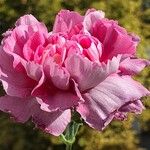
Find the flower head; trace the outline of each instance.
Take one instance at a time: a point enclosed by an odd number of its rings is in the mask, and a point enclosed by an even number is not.
[[[85,16],[82,16],[76,12],[71,12],[67,10],[60,11],[56,18],[52,32],[48,32],[46,26],[31,15],[26,15],[17,20],[14,28],[5,33],[0,48],[0,78],[7,95],[0,98],[0,110],[10,113],[19,122],[25,122],[31,117],[33,122],[40,128],[47,132],[57,136],[61,134],[71,120],[71,111],[77,111],[88,125],[96,129],[101,130],[105,128],[113,119],[124,119],[129,111],[137,114],[142,112],[143,106],[140,98],[149,94],[149,91],[136,81],[133,80],[131,76],[140,72],[146,66],[150,64],[147,60],[136,58],[135,53],[140,38],[132,34],[128,34],[126,30],[118,25],[118,22],[104,18],[104,12],[91,9],[86,12]]]

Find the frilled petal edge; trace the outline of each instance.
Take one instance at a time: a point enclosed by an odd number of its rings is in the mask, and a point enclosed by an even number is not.
[[[56,136],[58,136],[63,133],[66,128],[68,124],[71,120],[71,112],[69,109],[64,111],[56,111],[52,113],[44,112],[46,111],[41,110],[39,105],[36,101],[36,100],[31,98],[25,99],[23,99],[15,97],[7,96],[2,96],[4,97],[0,97],[0,110],[4,112],[6,112],[12,115],[12,116],[15,120],[15,121],[23,123],[27,121],[32,117],[32,119],[36,126],[40,128],[46,132]]]
[[[87,90],[96,86],[111,74],[116,73],[118,69],[120,60],[120,56],[118,54],[118,57],[113,57],[112,60],[107,60],[109,61],[105,64],[106,63],[97,64],[99,63],[94,63],[89,60],[78,55],[72,55],[72,56],[67,58],[65,64],[66,67],[69,72],[71,77],[77,82],[81,91]],[[75,66],[77,67],[74,67]]]
[[[73,27],[78,24],[80,24],[83,20],[83,16],[82,16],[76,12],[71,11],[67,10],[61,10],[56,17],[53,29],[53,32],[69,32],[72,28]]]
[[[33,25],[39,23],[39,22],[33,15],[29,14],[27,15],[25,15],[21,17],[17,20],[15,25],[17,26],[22,25]]]
[[[120,63],[119,69],[120,69],[122,74],[131,75],[133,75],[137,74],[141,71],[147,66],[150,66],[150,61],[144,59],[132,58],[129,57],[125,59]]]
[[[105,128],[111,121],[114,117],[116,112],[123,106],[136,100],[138,100],[143,96],[149,95],[150,93],[150,92],[139,83],[135,81],[128,76],[123,76],[113,75],[106,78],[103,82],[83,95],[85,102],[81,104],[77,107],[77,111],[81,114],[81,116],[85,121],[88,125],[96,129],[101,130]],[[128,106],[129,105],[125,106],[128,107]]]
[[[33,121],[36,125],[39,128],[43,130],[45,131],[43,132],[46,132],[56,136],[58,136],[63,133],[69,123],[70,123],[71,119],[71,111],[69,108],[68,110],[62,111],[63,112],[59,111],[58,111],[50,113],[42,111],[36,112],[33,116]]]

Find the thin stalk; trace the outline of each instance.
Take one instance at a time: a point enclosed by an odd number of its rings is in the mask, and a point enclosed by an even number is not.
[[[72,144],[66,144],[66,150],[72,150]]]

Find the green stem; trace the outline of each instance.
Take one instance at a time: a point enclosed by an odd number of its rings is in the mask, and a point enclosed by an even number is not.
[[[72,150],[72,144],[66,144],[66,150]]]
[[[74,121],[71,121],[71,122],[67,127],[64,133],[63,134],[62,133],[60,137],[65,145],[66,145],[66,150],[72,150],[72,146],[76,139],[76,136],[79,128],[82,124],[83,123],[78,123]]]

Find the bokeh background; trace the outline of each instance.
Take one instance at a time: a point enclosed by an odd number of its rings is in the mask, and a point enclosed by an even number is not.
[[[119,24],[126,28],[129,32],[133,32],[137,34],[141,37],[141,42],[138,48],[138,56],[145,58],[150,58],[150,0],[0,0],[0,35],[4,32],[9,28],[13,27],[14,23],[20,16],[28,13],[32,14],[41,21],[42,21],[46,24],[50,31],[54,22],[54,18],[60,9],[66,9],[78,11],[83,15],[88,8],[94,8],[99,9],[105,11],[107,17],[111,19],[118,20]],[[103,132],[99,132],[85,126],[81,128],[77,137],[76,143],[74,145],[74,150],[150,150],[150,98],[144,98],[144,103],[147,109],[139,116],[134,116],[131,114],[129,115],[128,120],[121,122],[113,121]],[[3,113],[0,113],[0,150],[62,150],[66,147],[62,143],[60,139],[44,133],[37,129],[35,129],[33,124],[29,122],[24,125],[16,123],[10,120],[9,116]],[[144,84],[148,88],[150,88],[150,69],[147,68],[139,75],[135,77],[138,80]],[[1,85],[0,92],[2,96],[3,90]],[[0,41],[3,37],[0,36]]]

